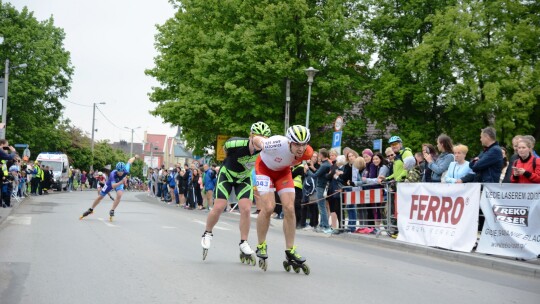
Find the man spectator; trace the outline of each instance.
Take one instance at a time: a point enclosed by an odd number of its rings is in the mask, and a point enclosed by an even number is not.
[[[51,173],[51,169],[50,171],[49,166],[44,166],[43,168],[42,166],[43,172],[43,179],[41,182],[41,187],[43,190],[43,194],[49,194],[48,191],[51,185],[51,180],[53,175]]]
[[[476,175],[474,180],[475,182],[492,183],[498,183],[501,175],[503,164],[503,156],[502,151],[496,139],[496,132],[494,128],[490,127],[487,127],[481,130],[480,140],[485,151],[482,152],[469,163],[469,167],[474,171]]]
[[[216,177],[217,175],[215,169],[214,171],[215,165],[214,166],[213,164],[211,169],[208,164],[204,164],[203,166],[204,172],[203,182],[203,186],[205,193],[207,204],[207,209],[210,210],[213,206],[213,194],[216,184]]]
[[[6,166],[5,167],[5,171],[4,169],[0,170],[0,181],[1,181],[5,178],[4,173],[4,171],[7,172],[7,167],[8,169],[12,165],[13,161],[19,159],[19,158],[14,147],[10,146],[7,140],[5,139],[1,139],[0,142],[0,161],[2,161],[2,167]]]
[[[329,225],[328,216],[326,206],[326,202],[324,198],[324,193],[329,180],[328,181],[327,175],[330,171],[331,166],[332,166],[329,160],[329,153],[327,149],[323,148],[319,150],[319,157],[321,161],[319,168],[313,173],[313,170],[315,170],[315,165],[311,162],[307,165],[309,170],[307,171],[307,175],[316,179],[316,185],[317,203],[319,211],[320,217],[320,221],[319,226],[316,231],[321,232],[328,233],[332,232]]]
[[[394,161],[392,167],[392,174],[387,177],[386,180],[395,180],[396,182],[400,182],[404,180],[407,176],[407,171],[404,167],[404,159],[411,156],[414,157],[412,152],[409,148],[405,148],[400,137],[398,136],[392,136],[388,142],[391,146],[392,152],[394,152]]]

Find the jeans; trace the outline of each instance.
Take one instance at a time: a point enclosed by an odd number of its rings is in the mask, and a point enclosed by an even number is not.
[[[357,219],[357,214],[356,205],[351,205],[355,208],[351,209],[349,209],[347,210],[348,216],[348,226],[347,228],[352,232],[356,231]],[[343,190],[345,192],[352,192],[352,188],[344,187]]]
[[[324,198],[324,193],[325,187],[320,187],[322,188],[317,187],[316,189],[317,193],[317,200],[318,198],[317,205],[319,210],[320,218],[320,222],[319,226],[324,229],[325,228],[329,228],[328,216],[326,206],[326,200],[322,198]]]

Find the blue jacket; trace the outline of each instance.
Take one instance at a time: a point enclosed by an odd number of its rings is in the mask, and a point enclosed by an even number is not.
[[[207,190],[213,190],[215,189],[216,181],[216,174],[214,170],[210,168],[205,172],[203,180],[203,185],[206,191]]]
[[[319,188],[326,188],[327,182],[328,184],[328,178],[327,180],[326,175],[330,172],[331,164],[329,161],[329,160],[322,161],[320,166],[315,173],[314,173],[309,170],[308,169],[307,175],[316,178],[316,187]]]
[[[442,174],[448,170],[450,163],[454,161],[454,155],[447,152],[442,152],[439,156],[435,161],[428,164],[428,168],[431,169],[432,173],[431,180],[433,182],[441,182],[441,180]]]
[[[478,159],[476,162],[470,161],[469,166],[476,174],[475,182],[495,183],[499,182],[501,174],[504,161],[503,159],[502,151],[497,141],[489,147],[483,149],[485,150],[479,154]]]

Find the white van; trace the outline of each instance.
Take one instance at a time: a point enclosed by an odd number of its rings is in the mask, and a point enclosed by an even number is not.
[[[53,182],[50,189],[55,189],[60,192],[62,189],[66,189],[68,181],[68,177],[69,161],[67,155],[60,152],[42,152],[37,156],[36,160],[41,162],[41,166],[49,166],[53,171]]]

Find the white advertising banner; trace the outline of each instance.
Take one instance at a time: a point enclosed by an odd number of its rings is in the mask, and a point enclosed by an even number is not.
[[[476,251],[483,253],[529,259],[537,258],[540,253],[540,185],[530,184],[485,184],[481,200],[481,207],[485,217],[485,221],[479,243]]]
[[[477,229],[479,212],[480,190],[480,184],[473,183],[467,184],[421,183],[398,183],[397,190],[398,230],[399,228],[398,240],[421,245],[444,248],[457,251],[470,252],[474,246],[477,239]]]

